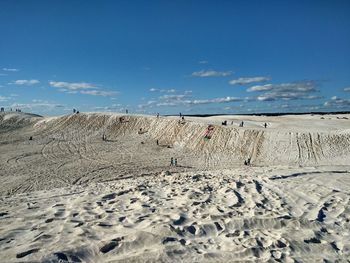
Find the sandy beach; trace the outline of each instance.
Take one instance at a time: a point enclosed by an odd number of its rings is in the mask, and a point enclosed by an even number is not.
[[[290,115],[274,117],[256,116],[185,117],[184,121],[175,116],[171,117],[104,113],[83,113],[54,117],[42,117],[31,113],[0,113],[0,262],[349,262],[350,254],[350,115]],[[209,124],[213,126],[209,138],[205,138]],[[170,166],[171,158],[177,159],[177,166]],[[243,165],[248,158],[252,165]],[[227,126],[221,124],[226,120]],[[243,121],[243,127],[238,126]]]

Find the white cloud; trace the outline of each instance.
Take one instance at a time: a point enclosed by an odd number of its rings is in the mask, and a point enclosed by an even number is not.
[[[350,87],[347,87],[343,89],[345,90],[343,91],[350,92]]]
[[[303,99],[312,100],[321,99],[322,97],[323,96],[312,95],[309,95],[301,97]]]
[[[18,96],[17,94],[11,94],[8,96],[1,96],[0,94],[0,102],[4,102],[12,100],[16,99],[14,98]]]
[[[188,94],[168,94],[158,97],[159,101],[150,101],[146,104],[144,104],[144,107],[152,106],[173,106],[180,105],[184,104],[186,100],[189,96]]]
[[[14,103],[10,106],[13,108],[19,108],[23,110],[30,110],[39,109],[52,110],[58,108],[63,108],[64,106],[65,105],[55,103],[51,103],[47,101],[37,100],[32,100],[35,102],[31,103]]]
[[[69,94],[76,94],[79,92],[75,90],[67,90],[66,93]]]
[[[51,81],[50,80],[49,85],[56,88],[62,88],[70,90],[74,90],[89,89],[96,89],[97,87],[92,84],[84,82],[73,83],[67,82],[61,82]]]
[[[160,106],[171,106],[182,105],[184,104],[186,100],[184,99],[188,97],[188,95],[184,94],[177,94],[179,95],[173,94],[167,94],[159,97],[158,100],[153,100],[155,99],[150,100],[143,104],[138,105],[139,108],[142,109],[147,108],[151,108],[155,106],[159,107]]]
[[[160,100],[169,100],[174,101],[174,100],[178,101],[188,96],[184,94],[179,94],[181,95],[164,95],[159,97]]]
[[[243,101],[243,99],[242,98],[234,97],[227,97],[208,99],[189,99],[189,96],[185,94],[182,94],[178,95],[166,95],[159,97],[159,101],[153,100],[149,101],[145,104],[142,104],[137,107],[142,108],[144,108],[158,106],[156,107],[167,106],[184,106],[210,104],[214,104],[227,103],[232,102]]]
[[[102,90],[97,86],[90,83],[82,82],[78,82],[74,83],[70,82],[62,82],[50,81],[49,84],[51,86],[59,89],[60,92],[64,92],[70,94],[76,94],[78,93],[87,95],[98,96],[104,96],[102,97],[113,96],[119,93],[115,91],[108,91]]]
[[[350,99],[343,99],[336,97],[338,96],[334,96],[330,98],[332,99],[330,100],[325,102],[324,105],[326,107],[332,107],[341,108],[345,108],[349,109],[350,107]]]
[[[242,77],[237,79],[229,81],[229,84],[234,85],[241,85],[254,83],[259,82],[264,82],[270,80],[270,78],[268,77]]]
[[[265,91],[272,90],[273,89],[273,85],[271,84],[267,84],[265,85],[260,85],[251,87],[246,90],[249,92],[261,91]]]
[[[146,108],[150,108],[154,106],[157,102],[158,101],[153,100],[149,100],[151,101],[148,101],[144,104],[142,104],[138,105],[138,108],[142,109]]]
[[[286,100],[310,99],[318,99],[322,97],[311,94],[317,92],[316,85],[315,81],[302,81],[300,82],[289,83],[275,84],[270,84],[254,86],[247,89],[247,92],[261,92],[261,95],[257,96],[257,100],[262,101]]]
[[[247,89],[248,92],[257,91],[262,91],[277,90],[287,92],[307,92],[316,91],[315,85],[316,86],[314,81],[302,81],[300,82],[289,83],[275,84],[268,84],[260,86],[254,86],[250,88]]]
[[[160,107],[163,106],[175,106],[180,105],[174,102],[159,102],[161,103],[158,103],[155,105]]]
[[[117,94],[117,92],[111,91],[95,90],[83,90],[79,92],[82,94],[83,94],[95,96],[102,96],[104,97],[109,96],[113,96]]]
[[[221,103],[226,103],[233,102],[242,101],[242,99],[237,97],[231,97],[227,96],[229,97],[216,98],[212,99],[200,100],[194,100],[187,103],[188,104],[193,104],[195,105],[200,104],[204,104]]]
[[[30,79],[32,80],[16,80],[13,82],[8,84],[23,85],[34,85],[40,83],[40,81],[35,79]]]
[[[18,72],[19,70],[20,69],[10,68],[3,68],[3,71],[12,72]]]
[[[174,89],[160,89],[153,88],[149,89],[150,92],[154,92],[167,93],[174,93],[177,91]]]
[[[231,75],[232,73],[231,71],[227,71],[223,72],[212,70],[203,70],[195,72],[194,73],[193,71],[192,76],[197,77],[223,77]]]
[[[9,97],[1,96],[0,97],[0,102],[4,102],[9,100],[10,98]]]
[[[94,107],[94,110],[101,111],[120,111],[124,110],[124,109],[121,104],[113,104],[109,106],[102,106]]]
[[[204,60],[202,60],[197,63],[201,64],[208,64],[208,61]]]

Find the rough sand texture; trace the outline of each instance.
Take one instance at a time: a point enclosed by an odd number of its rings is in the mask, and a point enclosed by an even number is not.
[[[1,179],[0,202],[0,262],[315,262],[330,261],[346,262],[350,256],[350,153],[350,121],[347,115],[317,116],[243,117],[247,127],[237,127],[243,116],[233,116],[202,118],[186,118],[184,125],[175,117],[126,116],[122,123],[118,114],[78,114],[48,119],[26,114],[0,114],[0,173]],[[215,126],[211,140],[204,140],[205,129],[210,122]],[[169,167],[171,156],[178,159],[179,167]],[[219,125],[225,119],[235,123],[226,127]],[[252,158],[252,166],[241,165],[248,158]],[[268,129],[263,128],[264,122],[268,122]],[[101,141],[104,133],[108,141]],[[158,138],[160,145],[154,143]]]

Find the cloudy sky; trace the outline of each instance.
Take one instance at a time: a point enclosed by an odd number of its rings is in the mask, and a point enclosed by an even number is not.
[[[350,110],[350,1],[326,1],[322,0],[308,1],[180,1],[33,1],[0,0],[0,105],[7,108],[20,108],[25,111],[46,115],[67,114],[74,108],[84,111],[123,111],[127,108],[129,112],[153,114],[158,112],[162,114],[231,113],[329,111]]]

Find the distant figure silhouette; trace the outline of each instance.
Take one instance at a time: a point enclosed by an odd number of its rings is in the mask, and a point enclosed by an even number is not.
[[[128,114],[128,109],[126,109],[126,114]]]
[[[175,158],[174,161],[174,166],[177,166],[177,158]]]
[[[174,164],[174,159],[175,158],[171,157],[170,166],[173,166]]]
[[[30,135],[29,140],[33,140],[33,137],[31,136]]]
[[[267,123],[264,123],[264,127],[267,128]]]
[[[158,146],[159,144],[159,140],[157,138],[156,143]]]

